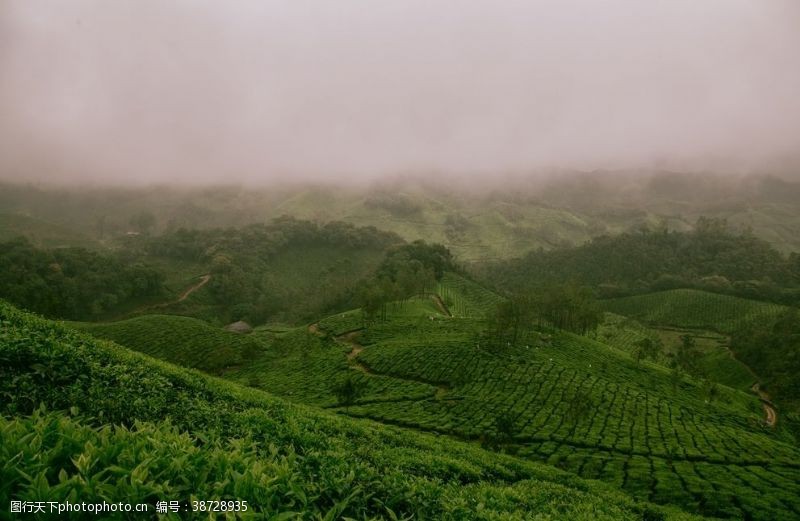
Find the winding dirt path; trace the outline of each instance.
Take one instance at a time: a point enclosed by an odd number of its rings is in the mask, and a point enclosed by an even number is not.
[[[211,278],[211,274],[206,274],[201,277],[201,281],[198,283],[186,289],[180,296],[177,300],[171,303],[178,303],[183,301],[187,299],[191,294],[200,289],[204,286],[209,282]]]
[[[751,386],[751,391],[757,394],[762,403],[765,413],[765,422],[768,426],[773,427],[776,425],[777,419],[777,413],[772,403],[768,394],[760,388],[760,384],[757,382]]]
[[[131,313],[139,313],[144,311],[163,308],[185,301],[190,295],[204,286],[211,280],[212,276],[211,274],[206,274],[201,276],[199,282],[192,285],[183,291],[176,300],[173,300],[156,304],[148,305],[135,310]]]
[[[432,297],[437,306],[440,310],[444,314],[449,317],[452,317],[452,314],[444,302],[440,295],[433,293]]]
[[[364,350],[364,347],[357,342],[356,337],[360,331],[353,331],[335,337],[337,342],[350,346],[351,348],[346,357],[352,369],[358,370],[367,374],[375,374],[372,370],[357,360],[358,355]]]
[[[337,342],[344,345],[350,346],[350,350],[346,356],[351,369],[360,371],[368,375],[380,376],[381,374],[374,371],[366,365],[358,361],[357,356],[364,351],[364,347],[357,342],[357,337],[362,329],[358,329],[334,337]],[[436,390],[432,398],[435,400],[449,400],[454,399],[447,396],[451,390],[449,385],[442,383],[438,384],[426,381],[410,378],[404,378],[396,376],[384,375],[399,380],[405,380],[417,382],[435,386]],[[392,402],[399,401],[408,401],[407,399],[399,400],[395,399],[391,399]],[[311,325],[308,329],[311,330]]]
[[[726,343],[720,343],[719,345],[725,349],[731,359],[735,360],[745,368],[756,381],[751,385],[750,390],[758,396],[762,404],[765,414],[765,424],[771,427],[775,427],[777,420],[777,412],[768,394],[760,388],[760,382],[757,381],[758,377],[751,368],[737,359],[734,353]]]

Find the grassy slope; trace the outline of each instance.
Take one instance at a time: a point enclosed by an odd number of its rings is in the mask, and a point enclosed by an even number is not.
[[[453,273],[445,273],[437,286],[436,290],[443,300],[452,314],[457,317],[479,317],[486,316],[494,312],[498,303],[503,299],[501,297],[478,284]]]
[[[417,211],[404,215],[399,215],[379,206],[369,205],[369,198],[359,193],[342,190],[333,192],[308,189],[293,194],[272,210],[273,215],[287,214],[301,218],[324,220],[340,220],[358,225],[371,225],[381,229],[394,232],[408,240],[423,239],[447,245],[459,260],[467,262],[520,256],[531,249],[539,247],[550,248],[561,242],[578,243],[590,238],[588,223],[572,212],[530,204],[521,204],[499,201],[454,197],[433,193],[410,186],[401,193],[418,207]],[[462,230],[455,230],[448,226],[448,215],[465,219],[466,225]]]
[[[677,327],[713,330],[723,333],[730,333],[740,326],[748,322],[776,316],[785,308],[779,305],[690,289],[677,289],[641,295],[607,300],[604,304],[606,310],[617,314],[631,317],[644,322]]]
[[[512,197],[460,197],[416,187],[412,183],[399,189],[420,207],[418,211],[409,215],[395,215],[384,209],[366,204],[369,196],[346,190],[327,190],[305,189],[286,194],[279,204],[268,210],[270,217],[285,214],[317,220],[341,220],[361,225],[373,225],[379,228],[396,232],[407,240],[422,238],[445,244],[464,262],[513,258],[537,248],[550,249],[561,243],[579,244],[600,233],[614,234],[642,225],[657,225],[665,221],[673,230],[690,230],[699,216],[726,218],[734,226],[750,227],[754,233],[785,253],[800,250],[800,213],[797,205],[755,202],[727,207],[708,207],[669,199],[655,200],[641,207],[610,203],[606,206],[590,212],[536,203],[528,200],[517,201]],[[448,229],[447,216],[457,215],[466,219],[468,225],[461,234]]]
[[[214,373],[233,366],[244,363],[256,356],[264,347],[254,338],[216,328],[194,318],[163,315],[146,315],[113,323],[71,323],[74,327],[81,329],[99,338],[110,340],[142,353],[186,367],[199,369]]]
[[[746,366],[734,358],[729,349],[729,338],[718,333],[694,329],[660,328],[656,325],[645,325],[632,318],[627,317],[606,312],[604,320],[598,329],[596,338],[631,355],[637,342],[645,338],[660,340],[665,354],[675,353],[682,342],[681,336],[686,335],[693,337],[701,355],[699,363],[712,380],[745,391],[749,390],[756,378]],[[666,365],[669,360],[667,356],[661,356],[656,362]]]
[[[270,316],[269,323],[293,323],[317,316],[325,309],[341,307],[344,302],[353,307],[351,291],[359,281],[371,274],[384,257],[384,251],[380,249],[305,245],[287,247],[275,254],[257,273],[257,281],[265,288],[276,304],[277,311]],[[212,323],[219,322],[220,310],[209,293],[210,283],[184,301],[160,308],[157,312],[197,317]],[[170,261],[162,261],[163,268],[172,278],[168,281],[170,289],[179,288],[178,294],[197,281],[196,276],[208,272],[210,266],[204,267],[188,263],[184,268],[179,262],[170,268],[166,266]],[[144,309],[144,314],[157,311]]]
[[[590,186],[561,189],[526,198],[526,190],[510,188],[487,196],[454,195],[455,186],[434,188],[411,179],[385,188],[380,192],[402,193],[420,208],[410,215],[397,215],[367,202],[375,194],[369,190],[347,189],[337,186],[308,186],[256,188],[250,187],[212,187],[183,192],[163,187],[128,190],[123,189],[64,191],[0,185],[0,213],[23,213],[90,235],[96,233],[98,216],[107,217],[107,235],[118,235],[129,229],[129,219],[141,211],[153,211],[159,222],[158,230],[163,230],[168,224],[191,228],[241,226],[286,214],[320,221],[341,220],[395,231],[408,240],[422,238],[448,244],[462,261],[516,257],[538,247],[548,249],[563,241],[578,245],[592,236],[604,233],[612,234],[644,224],[667,223],[671,229],[688,230],[700,216],[727,218],[732,225],[748,227],[782,252],[800,251],[800,207],[784,194],[778,201],[763,200],[750,190],[731,200],[705,197],[695,189],[697,181],[691,180],[684,193],[661,193],[657,190],[643,197],[640,192],[644,187],[635,182],[631,193],[615,179],[598,191]],[[469,224],[461,231],[448,229],[447,216],[462,216]],[[585,200],[589,204],[571,203],[569,194]],[[3,199],[3,189],[9,194]]]
[[[729,349],[729,336],[738,328],[752,322],[769,319],[781,313],[786,308],[776,304],[688,289],[677,289],[636,296],[608,300],[604,302],[604,308],[629,318],[621,320],[607,319],[606,334],[636,337],[638,333],[624,330],[637,329],[660,338],[667,352],[675,352],[684,334],[694,337],[702,356],[700,363],[711,379],[739,389],[748,389],[758,379],[749,368],[735,359]],[[638,320],[648,325],[639,324]]]
[[[483,310],[472,283],[449,275],[442,282],[464,301],[455,307],[465,313],[452,320],[439,313],[429,298],[389,307],[389,321],[365,326],[358,310],[339,314],[320,321],[311,331],[306,327],[280,332],[259,331],[248,337],[265,346],[253,360],[226,373],[227,378],[283,396],[297,402],[335,408],[333,385],[350,374],[366,388],[356,404],[339,412],[466,439],[490,439],[497,435],[495,418],[506,413],[515,419],[515,433],[507,448],[529,459],[546,461],[585,476],[605,480],[643,499],[670,504],[713,515],[794,516],[799,512],[793,498],[800,490],[790,482],[799,478],[800,453],[777,434],[759,427],[763,412],[754,396],[747,392],[748,374],[727,383],[741,390],[722,387],[720,400],[707,404],[702,383],[686,378],[674,388],[666,368],[652,363],[635,364],[626,352],[639,336],[672,334],[677,343],[678,332],[652,329],[617,315],[612,329],[601,328],[598,338],[607,344],[567,334],[534,337],[524,346],[489,352],[470,343],[482,326]],[[570,419],[571,402],[579,389],[590,396],[591,410],[575,420]],[[359,329],[365,350],[350,361],[346,355],[354,347],[338,335]],[[701,338],[700,347],[715,357],[714,340],[706,347]]]
[[[5,464],[0,467],[0,503],[16,499],[153,502],[164,498],[188,500],[192,497],[247,500],[255,512],[266,517],[292,511],[301,519],[325,514],[330,519],[346,516],[354,518],[408,516],[445,519],[523,519],[538,516],[572,519],[641,519],[645,508],[622,494],[541,465],[493,453],[447,439],[337,417],[286,403],[269,395],[169,365],[32,316],[0,302],[0,403],[4,417],[0,421],[0,453]],[[76,419],[63,414],[27,417],[40,403],[57,410],[71,407]]]
[[[719,399],[709,404],[701,382],[685,378],[674,387],[666,368],[648,362],[638,365],[620,348],[564,333],[534,337],[530,344],[492,352],[472,344],[483,323],[474,315],[450,319],[438,314],[433,321],[429,309],[415,312],[390,312],[389,320],[365,328],[357,312],[342,313],[319,322],[319,331],[300,329],[276,336],[264,357],[232,377],[299,401],[331,407],[337,404],[329,384],[351,373],[368,388],[356,404],[339,412],[421,430],[449,434],[462,439],[491,441],[497,435],[496,418],[505,414],[513,418],[515,431],[505,448],[531,460],[542,460],[585,476],[607,481],[638,497],[717,516],[749,516],[755,519],[799,517],[800,453],[786,434],[762,428],[763,412],[756,398],[746,391],[723,387]],[[570,419],[571,403],[579,390],[590,397],[591,407],[574,420]],[[365,349],[350,361],[346,355],[354,346],[336,335],[363,328],[357,340]]]
[[[778,436],[758,427],[763,413],[754,396],[724,387],[721,400],[708,404],[700,382],[684,379],[674,391],[666,369],[646,363],[640,367],[611,347],[569,334],[558,334],[550,341],[491,353],[468,343],[475,328],[467,318],[413,326],[396,321],[368,330],[362,339],[365,349],[357,358],[377,374],[447,385],[448,392],[437,400],[365,405],[351,408],[349,414],[475,439],[496,435],[495,418],[509,414],[516,426],[511,447],[523,456],[556,464],[584,476],[606,480],[639,497],[678,505],[708,514],[741,516],[745,514],[761,520],[775,515],[791,518],[800,515],[798,508],[800,452]],[[573,400],[579,390],[589,396],[590,406],[575,419],[570,419]],[[774,476],[775,487],[765,486],[759,473]]]

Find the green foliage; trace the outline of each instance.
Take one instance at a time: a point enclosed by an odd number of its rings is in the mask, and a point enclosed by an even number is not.
[[[340,405],[347,407],[351,405],[364,394],[365,388],[363,381],[358,380],[351,375],[348,375],[345,379],[335,385],[332,389],[333,394],[335,395]]]
[[[658,360],[662,352],[662,344],[660,339],[654,339],[649,337],[645,337],[638,340],[635,344],[634,350],[632,354],[637,363],[642,361],[644,359],[649,359],[654,361]]]
[[[136,214],[130,218],[130,224],[137,232],[148,236],[153,230],[157,222],[155,215],[147,211],[143,211]]]
[[[0,302],[0,462],[0,502],[6,506],[12,500],[118,501],[152,503],[158,499],[246,499],[257,517],[286,517],[293,511],[301,519],[334,518],[415,517],[429,519],[517,519],[535,510],[538,515],[576,519],[639,519],[646,509],[684,518],[680,513],[637,502],[611,489],[538,464],[485,451],[457,441],[341,418],[285,403],[269,395],[168,365],[17,311]],[[78,417],[69,418],[63,413],[41,413],[40,403],[52,410],[80,409]]]
[[[524,458],[545,461],[589,478],[604,480],[640,498],[646,498],[710,515],[769,519],[772,515],[792,518],[796,514],[782,500],[800,492],[796,483],[800,453],[791,438],[764,429],[762,408],[755,396],[688,375],[682,371],[674,373],[656,364],[638,364],[622,351],[566,332],[532,335],[531,343],[497,350],[474,344],[474,334],[485,326],[483,320],[467,318],[418,322],[394,317],[366,328],[359,341],[364,347],[357,359],[372,371],[370,378],[389,377],[402,381],[426,382],[439,388],[434,399],[360,402],[348,408],[348,414],[473,440],[486,440]],[[777,488],[769,488],[752,475],[752,468],[764,468],[771,476],[781,474]],[[500,433],[499,417],[513,418],[516,428],[511,440]],[[735,495],[741,503],[731,502]]]
[[[681,336],[681,343],[674,357],[674,362],[684,371],[691,374],[698,375],[700,368],[698,359],[700,355],[697,349],[696,342],[693,336],[687,334]]]
[[[99,338],[107,339],[129,348],[181,366],[199,369],[216,374],[227,368],[250,362],[262,352],[264,347],[254,335],[243,335],[210,326],[206,323],[193,318],[163,315],[145,315],[123,321],[107,323],[74,323],[74,327],[84,330]]]
[[[155,270],[140,263],[127,263],[117,257],[79,248],[44,250],[36,248],[23,238],[0,244],[0,296],[24,308],[56,318],[83,319],[95,317],[132,299],[163,294],[163,276]]]
[[[535,313],[535,308],[530,297],[523,295],[516,295],[497,303],[495,312],[487,317],[487,328],[481,338],[481,344],[500,349],[514,345],[526,340],[529,336],[532,330]]]
[[[732,225],[746,225],[783,252],[800,251],[800,214],[797,210],[798,183],[773,177],[754,178],[742,183],[729,177],[682,175],[673,172],[631,177],[620,173],[604,172],[602,176],[573,174],[554,179],[544,187],[525,187],[515,183],[488,193],[482,190],[471,193],[458,184],[421,181],[412,179],[359,189],[336,186],[255,187],[247,186],[128,188],[79,187],[62,188],[0,183],[0,211],[28,215],[84,235],[107,240],[130,230],[129,218],[145,210],[156,215],[158,230],[175,230],[180,228],[239,227],[255,222],[265,222],[284,214],[319,222],[339,220],[362,226],[371,225],[397,234],[407,240],[423,239],[445,244],[462,263],[517,258],[537,248],[550,249],[583,243],[600,234],[615,234],[641,226],[657,226],[664,221],[671,229],[690,229],[698,215],[725,216]],[[56,242],[47,246],[64,246],[65,236],[54,236]],[[726,204],[719,204],[720,194],[725,194]]]
[[[697,352],[694,361],[697,367],[696,374],[715,382],[748,392],[757,378],[752,371],[734,356],[729,348],[729,337],[723,334],[695,328],[681,327],[652,323],[646,326],[632,318],[625,317],[607,312],[596,337],[605,343],[621,349],[640,361],[648,359],[655,363],[670,366],[675,363],[675,357],[682,348],[684,336],[691,336],[696,344]],[[658,347],[658,353],[654,349],[651,357],[644,356],[648,349],[642,349],[648,345]]]
[[[362,314],[359,310],[352,310],[324,318],[319,321],[319,327],[324,331],[333,335],[341,335],[345,333],[357,330],[362,329],[364,325],[364,318]]]
[[[800,312],[796,309],[786,309],[770,320],[754,321],[750,322],[744,327],[736,331],[732,338],[731,347],[739,358],[765,379],[768,387],[773,397],[795,403],[800,403],[800,334]]]
[[[544,288],[535,294],[534,299],[531,305],[539,319],[550,326],[578,333],[585,334],[596,329],[603,318],[601,309],[592,292],[588,288],[580,287],[572,283],[567,284],[551,285]]]
[[[506,299],[496,301],[495,312],[487,315],[487,327],[479,339],[483,344],[498,347],[516,345],[522,342],[528,342],[534,326],[560,329],[585,334],[596,329],[604,316],[591,291],[586,288],[580,288],[573,284],[552,285],[530,294],[526,293],[515,294]]]
[[[457,269],[450,253],[444,246],[436,244],[428,244],[422,241],[415,242],[394,247],[388,251],[383,261],[372,278],[363,282],[358,293],[358,301],[361,308],[365,323],[369,324],[378,319],[386,321],[389,304],[395,301],[404,301],[426,294],[435,289],[438,279],[442,278],[446,270]]]
[[[378,270],[379,276],[387,276],[393,280],[397,280],[401,270],[411,267],[413,271],[419,273],[427,270],[431,271],[436,280],[440,280],[446,271],[459,271],[450,251],[444,246],[440,244],[430,243],[420,240],[416,240],[411,243],[397,246],[389,251],[386,258]]]
[[[588,415],[596,405],[593,401],[591,394],[581,388],[577,388],[573,394],[569,399],[568,406],[566,412],[566,418],[574,424],[576,424]]]
[[[436,292],[442,299],[453,316],[460,317],[485,317],[494,313],[498,304],[503,300],[500,296],[464,276],[451,272],[445,272],[436,286]]]
[[[99,249],[101,245],[88,236],[68,226],[61,226],[25,215],[20,215],[8,213],[0,213],[0,242],[6,242],[23,236],[33,245],[40,248],[54,248],[77,247],[93,250]]]
[[[794,277],[792,263],[767,243],[749,234],[730,233],[723,221],[701,218],[692,232],[671,232],[664,229],[653,231],[646,229],[614,236],[600,236],[581,246],[534,252],[521,259],[500,263],[491,271],[487,270],[485,274],[501,287],[518,291],[522,288],[539,286],[570,280],[599,289],[605,297],[610,297],[689,287],[745,297],[792,302],[797,301],[797,292],[793,290],[800,282],[800,278]]]
[[[769,320],[785,310],[784,306],[688,289],[678,289],[641,295],[601,301],[605,309],[614,313],[634,318],[648,323],[688,328],[699,328],[727,333],[731,333],[750,323]]]
[[[389,247],[402,241],[399,237],[368,227],[359,228],[340,222],[334,222],[323,225],[284,217],[266,224],[252,225],[237,229],[177,230],[143,240],[142,251],[149,258],[163,259],[175,262],[198,262],[206,266],[212,276],[207,290],[217,316],[226,322],[242,319],[255,324],[270,322],[302,322],[323,315],[352,308],[358,305],[358,287],[362,280],[372,275]],[[172,312],[201,316],[201,309],[190,304],[171,308]]]

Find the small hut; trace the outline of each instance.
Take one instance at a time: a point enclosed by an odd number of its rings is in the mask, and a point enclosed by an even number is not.
[[[225,330],[241,334],[247,334],[252,332],[253,328],[247,323],[243,321],[239,321],[226,325]]]

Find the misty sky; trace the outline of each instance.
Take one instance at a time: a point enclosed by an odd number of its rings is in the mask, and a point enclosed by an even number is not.
[[[265,181],[278,178],[369,179],[386,174],[437,172],[485,177],[500,172],[555,168],[662,168],[760,171],[800,158],[800,3],[796,0],[555,0],[551,1],[323,0],[250,1],[188,0],[0,0],[0,179],[60,181]]]

